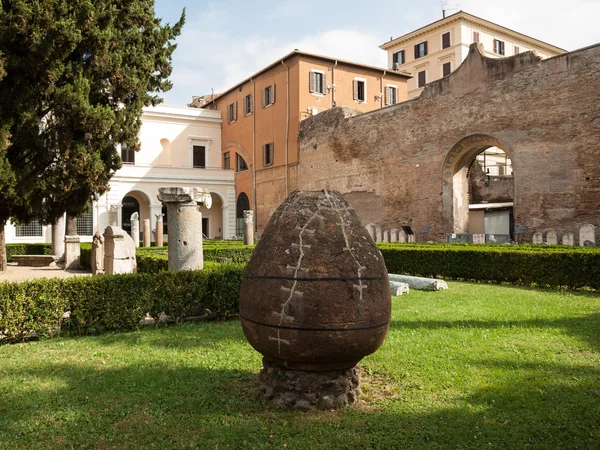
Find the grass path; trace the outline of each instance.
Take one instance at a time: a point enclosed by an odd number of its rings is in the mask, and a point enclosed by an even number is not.
[[[257,400],[260,357],[245,341],[239,322],[192,324],[76,339],[66,338],[0,347],[0,449],[121,448],[265,448],[333,449],[468,448],[541,448],[600,449],[600,295],[552,292],[513,287],[453,282],[447,292],[429,293],[413,291],[407,296],[394,298],[392,323],[387,340],[378,352],[363,360],[363,395],[357,405],[338,411],[301,413],[275,410]]]

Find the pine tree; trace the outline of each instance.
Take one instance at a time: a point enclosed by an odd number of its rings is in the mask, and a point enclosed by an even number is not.
[[[24,221],[36,218],[50,224],[64,212],[73,217],[84,213],[92,198],[96,199],[107,190],[110,178],[121,166],[121,159],[115,150],[118,143],[124,143],[135,150],[139,149],[138,137],[143,107],[160,103],[157,94],[170,89],[171,57],[175,48],[174,39],[179,35],[184,22],[185,12],[174,26],[164,25],[155,17],[153,0],[2,0],[0,14],[0,55],[2,59],[0,89],[0,141],[5,143],[4,151],[0,146],[0,234],[9,218]],[[5,249],[0,235],[0,270]]]

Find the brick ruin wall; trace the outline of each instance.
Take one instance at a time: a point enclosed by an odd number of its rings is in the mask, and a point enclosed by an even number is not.
[[[454,175],[470,165],[477,153],[491,145],[497,145],[510,155],[514,170],[514,213],[516,226],[525,225],[527,229],[520,242],[531,242],[533,233],[553,230],[559,233],[574,233],[577,239],[579,225],[590,224],[600,228],[600,44],[545,60],[530,52],[503,59],[490,59],[483,56],[476,45],[472,45],[468,57],[452,75],[427,85],[420,98],[364,114],[358,114],[347,108],[334,108],[302,121],[300,136],[300,164],[293,169],[298,189],[315,190],[324,188],[339,191],[356,209],[364,224],[373,223],[385,229],[409,224],[415,230],[418,240],[439,240],[446,234],[461,231],[457,210],[465,207],[463,199],[455,197],[461,188]],[[432,227],[427,235],[420,233],[425,226]],[[264,205],[270,209],[277,205]]]

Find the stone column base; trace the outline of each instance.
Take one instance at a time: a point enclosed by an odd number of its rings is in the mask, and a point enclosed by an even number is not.
[[[287,369],[279,365],[275,365],[263,359],[263,368],[259,374],[261,396],[279,407],[309,410],[316,409],[333,409],[345,405],[353,403],[361,393],[360,384],[360,365],[347,370],[343,370],[320,372],[312,372]]]

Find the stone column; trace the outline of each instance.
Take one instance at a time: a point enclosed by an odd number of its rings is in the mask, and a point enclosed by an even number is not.
[[[376,225],[375,232],[375,242],[382,242],[383,238],[382,237],[382,231],[381,227],[377,226]]]
[[[155,214],[156,218],[156,223],[155,236],[156,246],[161,248],[164,244],[163,239],[163,214],[161,213],[159,214]]]
[[[52,255],[59,261],[64,260],[65,250],[65,221],[64,215],[59,218],[56,221],[52,226]]]
[[[244,245],[254,245],[254,231],[253,214],[253,210],[247,210],[243,211],[244,227],[244,238],[243,236]]]
[[[66,223],[65,242],[65,269],[76,270],[81,269],[80,260],[80,237],[77,235],[76,218],[67,216]]]
[[[150,247],[151,245],[151,234],[150,219],[144,219],[143,222],[143,246],[146,247]]]
[[[174,271],[189,270],[198,270],[203,268],[202,233],[202,217],[197,204],[202,203],[206,208],[210,208],[212,201],[209,190],[198,188],[166,187],[159,189],[158,199],[166,205],[169,222],[169,234],[168,257],[169,269]]]
[[[384,232],[383,230],[383,242],[391,242],[390,233],[390,231],[389,230],[385,230]]]
[[[136,248],[139,247],[140,236],[139,223],[139,214],[136,212],[131,215],[131,236],[134,242]]]

